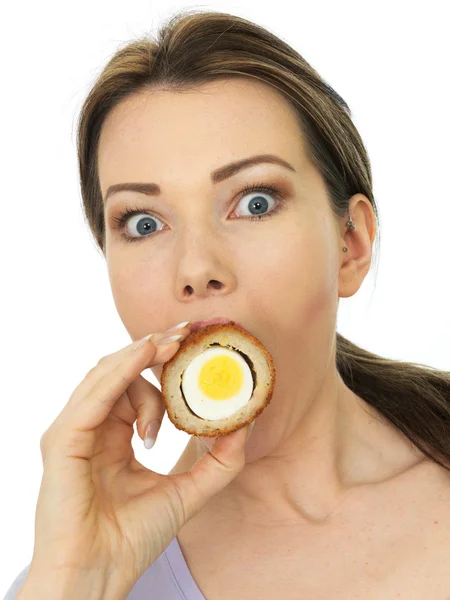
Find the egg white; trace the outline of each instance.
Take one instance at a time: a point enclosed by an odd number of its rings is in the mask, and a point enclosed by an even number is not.
[[[215,346],[206,350],[192,360],[183,373],[181,384],[183,393],[186,401],[192,411],[198,416],[205,419],[213,421],[226,418],[245,406],[249,401],[253,392],[253,379],[249,366],[239,353],[228,348]],[[243,383],[238,393],[228,399],[218,400],[211,399],[203,394],[199,387],[198,380],[200,372],[205,362],[214,357],[226,354],[241,366],[243,377]]]

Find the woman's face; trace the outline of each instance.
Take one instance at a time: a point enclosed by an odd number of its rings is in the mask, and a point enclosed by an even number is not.
[[[99,175],[105,213],[106,258],[114,301],[122,320],[133,341],[151,332],[161,332],[182,321],[196,321],[221,316],[237,321],[260,340],[271,352],[277,369],[278,393],[291,394],[301,380],[304,393],[315,385],[310,374],[326,371],[335,334],[339,292],[339,271],[343,257],[340,230],[327,201],[325,187],[319,174],[307,159],[294,112],[286,100],[268,85],[242,78],[222,80],[185,92],[149,91],[122,102],[108,117],[103,126],[99,146]],[[265,162],[234,172],[230,170],[213,182],[212,174],[226,165],[258,155],[274,155],[291,166]],[[134,191],[121,191],[108,195],[109,187],[125,183],[154,184],[161,192],[150,194]],[[118,221],[127,206],[140,210],[119,229]],[[263,191],[241,192],[247,186],[260,184],[277,188],[279,192]],[[160,366],[152,369],[159,381],[162,370]],[[250,220],[258,214],[267,216],[262,220]]]

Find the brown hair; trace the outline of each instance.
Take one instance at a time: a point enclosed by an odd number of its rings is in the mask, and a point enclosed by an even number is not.
[[[372,189],[371,165],[364,144],[351,118],[351,111],[341,96],[289,45],[262,27],[238,16],[219,12],[184,10],[171,17],[158,31],[156,41],[147,35],[128,43],[114,54],[95,82],[82,107],[78,123],[77,146],[83,208],[90,229],[99,248],[105,253],[104,212],[97,167],[98,142],[102,125],[109,112],[124,99],[147,89],[186,90],[220,78],[243,77],[254,78],[275,87],[294,107],[310,158],[322,175],[333,212],[337,218],[348,215],[350,198],[357,193],[363,193],[371,202],[377,222],[377,236],[379,217]],[[370,404],[403,433],[430,459],[447,469],[450,462],[450,371],[441,371],[429,366],[381,357],[362,348],[336,333],[336,366],[344,382],[351,390]]]

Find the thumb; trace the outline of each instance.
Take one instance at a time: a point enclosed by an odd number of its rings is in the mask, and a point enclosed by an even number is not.
[[[215,442],[209,451],[205,453],[189,471],[174,475],[173,483],[177,486],[184,509],[184,516],[187,521],[199,512],[208,500],[229,484],[243,469],[245,465],[245,444],[252,429],[253,422],[250,426],[243,427],[229,434],[215,438]]]
[[[218,437],[197,436],[197,439],[201,441],[204,446],[210,451]],[[248,426],[247,433],[247,441],[250,436],[256,421],[252,421]]]

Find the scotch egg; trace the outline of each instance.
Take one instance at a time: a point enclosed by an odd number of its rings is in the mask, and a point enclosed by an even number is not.
[[[171,422],[179,429],[195,435],[210,437],[227,434],[252,422],[270,402],[275,384],[275,367],[270,353],[259,340],[235,322],[231,321],[225,324],[211,324],[189,334],[180,344],[179,350],[163,367],[161,375],[161,393]]]

